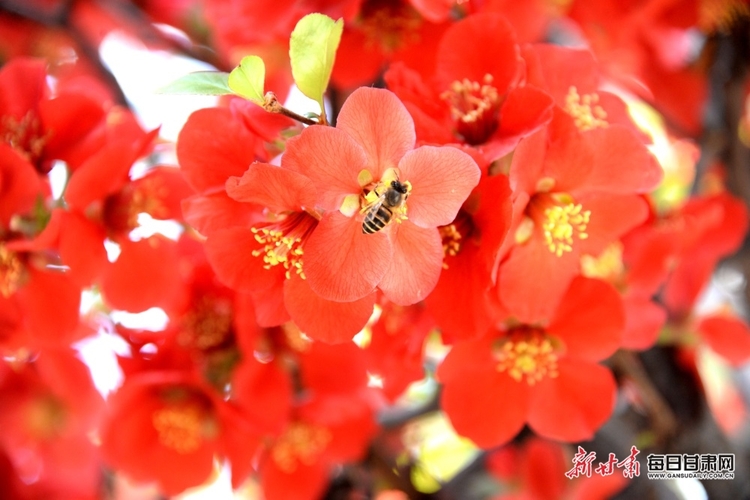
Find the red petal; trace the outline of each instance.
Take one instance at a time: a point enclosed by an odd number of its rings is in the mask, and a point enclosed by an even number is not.
[[[284,288],[284,299],[286,307],[291,317],[302,331],[312,339],[333,344],[350,341],[359,332],[363,329],[372,314],[376,295],[373,293],[353,302],[335,302],[324,299],[313,292],[305,280],[294,274],[286,281]]]
[[[253,292],[252,295],[255,305],[255,316],[259,326],[266,328],[281,325],[291,320],[284,303],[283,297],[283,293],[267,293],[265,290],[260,292]]]
[[[647,202],[638,195],[627,195],[597,194],[595,195],[582,196],[576,199],[582,205],[584,210],[591,210],[591,215],[586,231],[588,238],[575,243],[581,246],[581,252],[593,255],[598,255],[612,242],[617,240],[628,231],[642,223],[647,219],[649,210]]]
[[[453,147],[443,147],[423,146],[406,154],[398,165],[402,181],[409,181],[413,188],[407,202],[409,220],[418,226],[426,228],[450,224],[455,218],[461,206],[479,181],[480,171],[475,161],[467,154]]]
[[[551,120],[553,103],[552,98],[545,92],[530,86],[516,88],[509,92],[501,109],[499,135],[508,136],[517,136],[521,137],[532,133]]]
[[[201,192],[214,188],[223,188],[227,179],[232,176],[240,176],[255,159],[254,146],[259,139],[249,132],[228,108],[210,108],[196,111],[189,118],[179,134],[177,146],[177,153],[180,165],[189,183],[196,191]]]
[[[180,303],[186,290],[183,285],[176,244],[172,241],[158,235],[135,242],[126,240],[121,243],[121,252],[117,260],[105,273],[102,280],[102,291],[108,304],[115,308],[133,312],[140,312],[153,307],[168,309]]]
[[[337,120],[336,128],[347,133],[364,149],[367,158],[366,164],[375,179],[380,179],[385,170],[397,166],[403,155],[414,148],[416,139],[413,121],[406,108],[392,92],[381,89],[362,87],[354,91],[343,105]]]
[[[733,366],[738,367],[745,363],[750,357],[750,330],[746,324],[738,318],[719,316],[710,316],[702,320],[698,326],[698,330],[702,333],[703,337],[711,348],[718,354],[723,357]]]
[[[193,191],[187,183],[181,171],[177,168],[164,166],[158,166],[151,169],[142,177],[132,182],[135,192],[151,202],[146,204],[144,211],[156,219],[163,220],[182,220],[181,201],[191,195]]]
[[[18,294],[27,324],[35,340],[44,345],[67,345],[73,341],[79,321],[79,313],[81,289],[72,282],[69,277],[61,273],[37,270],[29,267],[30,277],[28,283],[19,289]]]
[[[516,196],[521,192],[527,193],[531,195],[536,192],[536,185],[540,178],[544,176],[543,171],[546,153],[548,136],[547,131],[543,129],[523,139],[518,145],[513,154],[510,172],[509,176],[511,188]]]
[[[292,404],[292,388],[290,379],[277,363],[261,363],[251,356],[242,361],[233,372],[232,379],[232,397],[242,409],[242,414],[248,421],[256,426],[260,434],[270,433],[279,435],[290,420]]]
[[[577,277],[572,282],[558,307],[554,317],[547,328],[548,333],[558,337],[564,342],[566,349],[566,356],[584,359],[590,361],[597,361],[608,357],[620,346],[625,320],[625,313],[619,294],[613,286],[600,280]]]
[[[378,285],[388,299],[399,305],[410,305],[424,299],[434,288],[439,278],[442,267],[443,252],[441,236],[436,228],[425,229],[406,221],[397,227],[396,236],[393,247],[393,256],[390,267]]]
[[[652,302],[649,298],[645,297],[628,296],[624,298],[623,303],[625,308],[626,320],[626,324],[623,336],[622,347],[627,349],[640,350],[648,349],[654,345],[662,328],[665,323],[667,318],[667,314],[664,308]]]
[[[108,263],[107,255],[104,243],[106,235],[102,227],[95,224],[76,212],[63,212],[59,240],[59,251],[64,263],[70,267],[72,279],[82,286],[90,285],[101,275]]]
[[[552,439],[571,442],[589,440],[611,415],[614,408],[616,392],[616,384],[610,371],[603,366],[574,360],[562,359],[558,361],[559,376],[555,378],[546,378],[536,385],[529,406],[528,423],[533,430],[541,436]]]
[[[506,262],[501,265],[499,273],[498,290],[500,300],[508,308],[509,312],[525,323],[533,323],[550,319],[572,278],[578,274],[579,262],[578,252],[575,248],[559,257],[552,253],[542,241],[540,235],[536,234],[526,243],[515,247]]]
[[[485,13],[471,16],[455,24],[447,30],[440,43],[438,51],[438,62],[436,74],[445,91],[453,81],[467,79],[474,82],[482,82],[487,73],[493,77],[492,84],[501,95],[506,93],[508,87],[514,83],[518,77],[522,62],[513,30],[503,16],[496,13]]]
[[[491,347],[489,341],[456,344],[438,369],[438,378],[444,385],[441,397],[441,406],[450,419],[453,426],[458,433],[469,438],[482,448],[490,448],[506,443],[520,431],[525,423],[530,391],[528,385],[519,383],[496,370],[490,355]]]
[[[575,87],[580,95],[591,93],[598,89],[600,77],[591,51],[575,49],[546,44],[535,44],[524,47],[523,54],[527,63],[528,83],[543,89],[551,94],[558,105],[563,106],[571,87]]]
[[[211,234],[205,243],[206,256],[221,282],[234,289],[241,292],[249,292],[266,290],[275,285],[279,285],[284,278],[284,269],[280,265],[270,269],[265,269],[262,255],[256,257],[252,255],[253,251],[262,250],[263,246],[255,238],[255,234],[247,227],[234,227],[227,229],[220,230]]]
[[[105,113],[100,103],[90,97],[79,94],[67,94],[54,99],[41,101],[39,105],[39,113],[45,130],[52,131],[49,141],[45,145],[45,156],[66,161],[74,157],[69,153],[105,118]]]
[[[268,164],[253,163],[241,177],[230,177],[226,183],[226,190],[229,196],[235,200],[241,202],[253,203],[268,207],[275,213],[282,213],[288,211],[299,211],[301,207],[313,207],[315,203],[315,193],[310,186],[311,181],[305,176],[295,171]]]
[[[321,404],[326,405],[322,401],[330,396],[339,395],[347,396],[347,404],[352,404],[352,410],[358,414],[362,409],[355,396],[359,392],[367,385],[368,379],[365,369],[365,352],[352,342],[334,346],[314,342],[305,353],[299,357],[300,376],[304,387],[314,393]],[[346,419],[339,415],[324,415],[323,419],[330,423],[339,422]],[[329,413],[323,410],[322,413]]]
[[[344,196],[362,192],[358,180],[358,173],[368,165],[364,149],[347,134],[337,129],[319,126],[306,128],[302,134],[288,141],[286,151],[282,159],[283,167],[299,172],[309,178],[315,187],[307,187],[316,191],[318,205],[328,210],[339,210]]]
[[[609,127],[590,130],[583,134],[591,148],[593,165],[589,175],[580,189],[593,190],[627,194],[648,192],[659,184],[663,176],[663,171],[654,157],[640,140],[632,131],[617,125],[610,125]]]
[[[136,150],[140,150],[140,145],[134,145],[130,139],[115,141],[107,144],[96,153],[91,156],[73,173],[65,190],[65,198],[71,208],[83,211],[94,201],[103,200],[106,196],[115,192],[127,182],[129,170],[138,156]]]
[[[218,230],[235,226],[249,227],[265,219],[262,215],[263,207],[256,205],[234,201],[223,191],[208,194],[204,196],[199,195],[184,199],[181,204],[185,220],[203,235],[208,236]]]
[[[385,231],[372,234],[363,234],[360,219],[345,217],[338,211],[326,213],[304,246],[303,268],[310,287],[313,291],[325,299],[342,302],[351,302],[370,294],[381,281],[390,266],[394,247]]]
[[[297,461],[293,471],[288,472],[281,470],[272,457],[268,457],[268,459],[261,469],[261,485],[265,498],[272,499],[297,500],[312,500],[321,498],[329,481],[330,472],[327,464],[318,460],[309,465],[304,464]]]
[[[38,197],[44,195],[44,190],[41,178],[37,173],[34,167],[4,143],[0,143],[0,223],[4,227],[8,227],[12,216],[18,214],[25,214],[31,211]]]
[[[35,110],[39,101],[43,98],[46,91],[46,64],[44,60],[27,57],[13,58],[5,64],[0,72],[0,116],[10,116],[19,119],[25,116],[28,111]]]

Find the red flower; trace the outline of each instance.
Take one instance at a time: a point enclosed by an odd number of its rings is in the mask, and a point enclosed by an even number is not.
[[[556,107],[555,117],[548,127],[521,142],[514,154],[510,174],[510,180],[514,195],[512,238],[506,239],[505,248],[513,245],[509,255],[500,267],[498,286],[501,302],[522,321],[531,322],[549,316],[570,281],[579,271],[579,261],[582,254],[598,255],[608,244],[644,220],[649,212],[646,203],[636,193],[648,191],[661,181],[662,172],[656,161],[635,134],[620,126],[612,125],[580,131],[573,117]]]
[[[282,167],[301,172],[309,178],[316,190],[317,206],[327,211],[305,245],[305,272],[310,288],[322,297],[331,300],[349,302],[360,299],[379,287],[387,298],[398,304],[409,305],[422,299],[435,287],[442,264],[442,245],[437,226],[452,222],[461,205],[479,179],[479,168],[469,156],[455,148],[424,146],[414,150],[415,136],[413,122],[406,109],[393,94],[385,90],[362,88],[352,94],[342,108],[336,127],[309,127],[299,136],[289,141],[282,162]],[[397,179],[404,190],[403,205],[391,209],[393,223],[371,235],[364,232],[363,223],[372,203],[393,186]]]
[[[743,365],[750,357],[750,329],[745,322],[738,318],[729,316],[713,315],[701,319],[697,327],[699,333],[712,350],[724,358],[735,367]]]
[[[609,370],[595,363],[610,355],[619,347],[624,321],[624,314],[618,294],[609,284],[596,280],[577,278],[572,284],[546,327],[521,325],[488,335],[482,339],[455,345],[438,369],[438,376],[444,387],[441,403],[457,432],[468,437],[482,447],[489,448],[508,442],[526,423],[539,435],[559,440],[574,441],[589,439],[611,414],[614,404],[616,384]]]
[[[194,382],[190,376],[177,372],[149,372],[131,377],[108,401],[108,410],[101,428],[102,452],[106,461],[112,466],[124,472],[137,481],[156,481],[165,494],[176,494],[189,487],[199,485],[208,479],[214,468],[214,455],[232,449],[232,440],[245,439],[244,460],[251,460],[257,441],[241,427],[240,421],[228,405]]]
[[[329,342],[343,342],[349,340],[364,327],[372,312],[375,296],[373,292],[353,302],[345,303],[326,300],[312,291],[306,280],[307,262],[306,250],[307,242],[318,226],[318,219],[306,211],[306,207],[313,207],[315,201],[314,190],[310,189],[310,180],[296,172],[271,165],[257,163],[250,166],[242,178],[232,177],[227,183],[227,193],[235,200],[269,208],[265,220],[254,223],[251,227],[236,226],[213,232],[206,242],[207,254],[219,277],[226,284],[242,292],[255,293],[255,304],[281,301],[288,314],[275,317],[271,322],[263,322],[263,326],[273,326],[285,322],[290,316],[303,331],[312,338]]]
[[[512,28],[501,15],[492,13],[474,15],[457,23],[447,30],[440,43],[434,83],[427,84],[419,73],[402,65],[393,65],[385,77],[389,87],[403,100],[415,119],[417,136],[421,141],[445,144],[459,141],[479,148],[491,162],[511,151],[521,138],[539,128],[551,118],[552,99],[545,92],[523,83],[525,76],[524,64]]]

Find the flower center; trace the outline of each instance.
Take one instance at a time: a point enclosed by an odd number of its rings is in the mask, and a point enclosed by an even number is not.
[[[539,332],[533,330],[528,332],[524,331],[514,333],[508,338],[501,341],[494,349],[493,354],[494,358],[497,362],[497,370],[501,372],[507,372],[510,377],[519,382],[524,380],[532,386],[546,377],[554,378],[558,376],[557,365],[558,356],[550,339]]]
[[[299,422],[293,422],[283,436],[278,439],[271,450],[271,455],[281,470],[288,473],[292,473],[296,470],[298,463],[309,466],[315,463],[319,456],[326,448],[332,438],[331,432],[327,428]]]
[[[491,74],[485,74],[482,83],[465,79],[461,81],[455,81],[450,85],[449,89],[441,94],[440,98],[449,104],[451,116],[455,125],[456,131],[468,144],[477,145],[485,142],[497,128],[499,111],[502,100],[497,90],[492,84],[493,78]]]
[[[542,226],[545,242],[550,251],[554,253],[559,257],[564,253],[572,251],[572,246],[574,242],[573,237],[575,236],[579,239],[586,239],[589,235],[585,232],[591,215],[589,210],[584,211],[582,205],[570,202],[562,205],[553,205],[544,210],[545,219]]]
[[[19,120],[11,116],[4,116],[0,125],[0,138],[27,159],[31,163],[36,164],[37,160],[41,157],[46,143],[48,139],[49,134],[43,134],[40,120],[31,110]]]
[[[474,240],[476,244],[479,244],[478,233],[470,214],[463,209],[461,209],[452,223],[438,228],[442,239],[443,251],[443,269],[449,268],[448,262],[448,258],[457,256],[461,251],[470,241]]]
[[[158,434],[158,439],[162,445],[181,454],[186,454],[194,452],[200,447],[202,439],[202,413],[196,406],[188,404],[181,406],[168,406],[155,411],[152,416],[152,423]]]
[[[212,348],[221,344],[230,336],[232,325],[232,307],[230,301],[209,297],[202,297],[194,308],[183,317],[183,327],[178,337],[178,342],[184,346],[191,346],[203,350]]]
[[[418,41],[418,30],[422,23],[422,19],[418,13],[409,3],[398,0],[366,0],[360,10],[359,26],[365,37],[367,46],[380,46],[383,52],[389,53],[397,50],[408,44]]]
[[[52,439],[61,435],[65,428],[67,421],[67,412],[65,407],[61,401],[51,395],[45,395],[34,399],[30,403],[27,408],[26,421],[29,430],[31,434],[40,440]]]
[[[286,277],[290,279],[292,271],[296,272],[300,277],[305,278],[303,270],[303,244],[317,225],[317,219],[304,212],[295,212],[286,216],[280,221],[261,228],[254,227],[251,229],[255,236],[256,241],[264,247],[252,252],[253,257],[262,257],[265,264],[263,268],[268,269],[281,264],[286,270]]]
[[[23,266],[20,260],[15,253],[9,250],[0,242],[0,294],[6,298],[13,294],[18,288],[22,276]]]
[[[441,226],[439,229],[442,240],[444,256],[443,268],[447,268],[448,267],[444,259],[449,256],[456,256],[461,248],[461,242],[462,236],[454,223],[447,226]]]
[[[565,100],[564,110],[573,117],[575,125],[581,130],[585,131],[597,128],[606,128],[608,125],[606,112],[602,107],[598,105],[599,97],[597,93],[579,95],[575,86],[571,86]]]

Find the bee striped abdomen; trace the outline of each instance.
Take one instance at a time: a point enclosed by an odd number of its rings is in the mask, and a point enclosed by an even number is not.
[[[393,212],[387,207],[382,205],[376,209],[378,210],[373,210],[369,211],[363,221],[362,229],[363,233],[372,234],[382,230],[391,220],[393,216]]]

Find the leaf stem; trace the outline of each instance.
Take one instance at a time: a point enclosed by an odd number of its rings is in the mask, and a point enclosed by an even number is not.
[[[298,121],[307,125],[311,125],[326,124],[323,122],[319,122],[298,114],[284,107],[278,100],[273,92],[267,92],[264,97],[264,102],[261,106],[268,112],[280,114]]]

